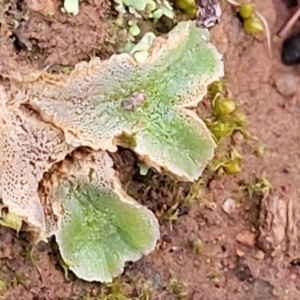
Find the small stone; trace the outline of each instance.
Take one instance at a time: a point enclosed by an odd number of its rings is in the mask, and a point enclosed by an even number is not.
[[[256,239],[256,235],[250,231],[247,230],[240,233],[236,236],[236,240],[240,243],[249,247],[253,247],[255,245]]]
[[[236,202],[235,200],[231,198],[227,198],[222,205],[223,210],[228,214],[232,214],[232,213],[236,212]]]
[[[278,77],[276,81],[276,86],[278,91],[282,96],[286,97],[294,95],[296,92],[299,84],[297,79],[294,75],[290,74],[286,73],[288,74],[283,74]]]
[[[245,252],[241,250],[238,248],[237,247],[236,252],[237,256],[242,257],[245,255]]]
[[[231,270],[235,269],[236,268],[236,264],[232,261],[231,260],[228,264],[228,268]]]
[[[258,250],[255,255],[255,258],[259,260],[263,260],[264,258],[264,252],[260,250]]]

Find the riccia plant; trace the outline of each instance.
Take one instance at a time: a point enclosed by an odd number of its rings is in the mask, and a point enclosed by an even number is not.
[[[154,214],[126,194],[115,173],[109,153],[116,151],[118,145],[126,146],[136,152],[147,165],[161,171],[169,172],[181,180],[192,181],[197,180],[214,154],[215,143],[208,129],[193,109],[206,94],[208,85],[223,76],[223,58],[209,41],[209,31],[196,27],[193,21],[179,23],[167,36],[155,38],[146,59],[141,62],[136,61],[132,55],[125,53],[113,56],[108,60],[102,61],[97,58],[78,64],[70,74],[55,75],[39,72],[21,80],[12,79],[0,84],[0,122],[0,195],[3,204],[11,215],[20,217],[35,234],[38,240],[46,240],[55,235],[63,259],[77,276],[85,280],[107,282],[121,273],[126,261],[135,261],[153,250],[159,237],[159,226]]]

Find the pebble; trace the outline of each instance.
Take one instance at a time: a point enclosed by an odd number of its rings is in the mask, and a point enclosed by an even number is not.
[[[264,252],[260,250],[258,250],[255,255],[256,259],[261,260],[265,259],[264,258]]]
[[[298,86],[299,83],[297,79],[294,75],[287,73],[288,74],[283,74],[278,77],[276,81],[276,86],[278,91],[282,96],[286,97],[294,95],[296,93]]]
[[[232,214],[232,213],[236,212],[236,206],[237,208],[236,202],[235,200],[231,198],[227,198],[222,205],[223,210],[228,214]]]
[[[240,233],[236,236],[236,240],[240,243],[249,247],[253,247],[255,245],[256,239],[256,235],[250,231],[247,230]]]
[[[245,252],[237,248],[236,251],[237,256],[242,257],[245,255]]]

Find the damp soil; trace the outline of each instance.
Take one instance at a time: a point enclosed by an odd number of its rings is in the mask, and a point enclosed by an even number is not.
[[[297,300],[300,295],[300,245],[299,241],[300,225],[300,175],[299,136],[300,92],[299,88],[300,68],[283,66],[280,59],[281,41],[272,43],[273,58],[270,58],[265,38],[255,39],[244,34],[241,24],[230,7],[224,4],[221,24],[212,30],[213,41],[224,55],[226,73],[225,80],[228,88],[241,109],[248,117],[249,131],[265,145],[267,150],[263,156],[256,156],[244,140],[239,140],[237,147],[243,155],[243,169],[239,175],[216,178],[206,170],[200,192],[192,204],[184,202],[191,194],[191,184],[175,182],[166,175],[160,175],[151,170],[147,177],[139,176],[138,158],[130,150],[122,149],[112,155],[123,185],[130,194],[154,211],[161,220],[161,238],[154,252],[135,263],[129,263],[123,275],[116,279],[115,284],[128,299],[259,300]],[[46,68],[58,71],[61,66],[69,66],[95,55],[106,58],[114,52],[113,41],[108,24],[113,16],[110,0],[88,0],[81,3],[79,16],[72,16],[60,13],[61,1],[42,0],[10,1],[0,0],[0,74],[5,77],[17,70],[23,74],[29,70]],[[0,226],[0,287],[1,299],[44,300],[67,299],[125,299],[121,298],[100,298],[110,293],[110,287],[95,283],[88,283],[78,279],[71,273],[66,278],[53,243],[33,245],[31,234],[24,232],[18,233]],[[286,4],[278,0],[255,1],[257,8],[266,18],[274,34],[289,13]],[[236,194],[243,182],[254,183],[258,178],[266,178],[272,185],[272,190],[266,194]],[[176,221],[169,222],[167,210],[177,212]]]

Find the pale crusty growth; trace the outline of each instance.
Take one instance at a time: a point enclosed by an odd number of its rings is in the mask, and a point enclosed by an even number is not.
[[[197,179],[208,162],[212,158],[215,145],[211,136],[203,122],[187,108],[196,106],[206,93],[208,85],[223,76],[223,67],[222,58],[215,47],[209,43],[209,31],[196,28],[193,22],[182,22],[166,37],[157,38],[149,52],[148,58],[142,63],[137,63],[131,55],[127,54],[114,55],[109,60],[103,61],[97,58],[92,59],[89,63],[79,63],[70,75],[57,77],[44,74],[38,79],[26,85],[29,104],[39,112],[44,121],[53,123],[64,131],[66,142],[74,147],[83,146],[88,146],[95,150],[101,149],[111,151],[116,151],[116,138],[124,133],[134,138],[136,145],[133,149],[158,170],[162,167],[186,181]],[[138,94],[144,96],[141,102],[132,109],[124,108],[124,100],[132,99]]]
[[[115,151],[116,147],[113,143],[113,138],[119,135],[124,131],[131,131],[131,126],[129,122],[121,122],[119,117],[122,100],[128,95],[129,85],[125,89],[122,85],[126,82],[125,85],[136,80],[136,71],[137,65],[133,58],[128,54],[114,55],[111,59],[102,62],[97,58],[92,59],[89,63],[84,62],[77,65],[74,71],[67,77],[61,77],[62,81],[58,81],[52,80],[52,77],[43,76],[39,81],[29,84],[30,98],[30,104],[35,109],[40,112],[43,119],[53,123],[58,127],[63,129],[65,134],[66,142],[76,147],[81,146],[88,146],[96,150],[99,149]]]
[[[64,141],[63,132],[55,127],[40,120],[38,115],[27,107],[23,106],[9,109],[9,106],[3,105],[5,98],[4,90],[2,88],[1,95],[1,104],[3,108],[0,145],[1,166],[0,173],[0,193],[3,204],[8,206],[9,211],[23,217],[29,224],[35,226],[40,229],[42,234],[45,230],[45,218],[43,209],[38,196],[38,185],[45,171],[49,170],[52,164],[63,159],[70,150],[70,148]]]
[[[76,65],[75,70],[67,76],[55,76],[42,73],[40,79],[28,85],[28,90],[31,96],[29,100],[31,105],[40,112],[43,119],[53,122],[56,126],[65,130],[66,142],[75,146],[82,145],[104,150],[115,151],[114,138],[124,132],[132,134],[137,131],[133,123],[125,118],[122,108],[124,99],[131,97],[137,92],[141,92],[147,97],[151,89],[162,88],[170,89],[165,101],[183,107],[195,106],[205,95],[209,84],[223,76],[223,66],[221,62],[221,56],[213,45],[208,43],[209,37],[209,32],[204,30],[199,34],[192,31],[192,23],[187,22],[177,26],[167,37],[157,38],[149,52],[149,58],[143,63],[137,63],[130,54],[113,55],[109,60],[103,61],[94,57],[89,63],[83,62]],[[186,56],[197,55],[190,52],[187,46],[193,37],[200,40],[203,50],[194,42],[193,49],[198,47],[204,56],[202,63],[195,58],[195,63],[201,63],[198,67],[200,73],[188,74],[180,64],[177,74],[172,74],[170,69],[172,65],[177,64]],[[186,81],[179,82],[182,75],[191,77]],[[209,68],[203,64],[204,60],[211,60]],[[148,89],[147,94],[140,90],[143,88]],[[175,89],[174,84],[179,84],[179,88]],[[153,101],[160,99],[149,99]]]

